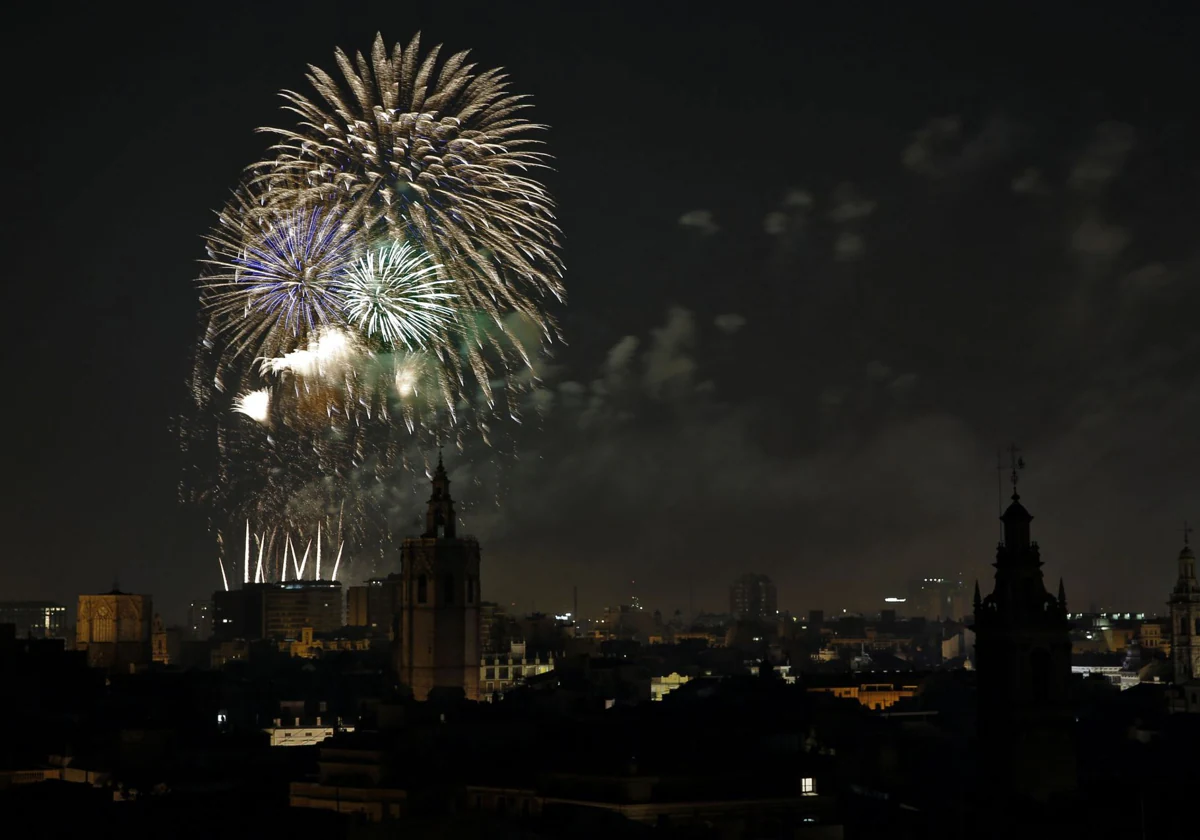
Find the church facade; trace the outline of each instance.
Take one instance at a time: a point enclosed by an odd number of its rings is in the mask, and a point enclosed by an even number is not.
[[[458,535],[455,505],[450,493],[450,483],[440,453],[427,506],[425,528],[422,535],[406,538],[402,544],[399,601],[394,630],[394,662],[400,680],[412,690],[415,699],[425,701],[434,691],[462,692],[468,700],[479,700],[480,648],[480,546],[474,537]]]

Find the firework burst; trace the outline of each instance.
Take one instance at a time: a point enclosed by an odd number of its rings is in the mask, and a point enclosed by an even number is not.
[[[460,441],[469,429],[488,441],[491,417],[502,412],[516,416],[514,395],[534,381],[533,352],[557,338],[557,328],[543,304],[563,294],[553,201],[535,176],[549,162],[533,132],[543,127],[525,120],[526,98],[510,94],[502,70],[475,71],[463,52],[440,61],[440,47],[422,54],[418,37],[389,51],[378,36],[368,57],[335,52],[342,81],[313,66],[309,75],[315,97],[285,90],[286,109],[299,118],[293,128],[262,128],[278,137],[268,158],[254,165],[206,238],[208,257],[199,292],[206,322],[191,381],[197,411],[181,435],[189,453],[211,446],[216,482],[197,465],[192,497],[208,502],[218,534],[231,520],[254,523],[255,533],[329,532],[336,510],[338,540],[345,536],[349,553],[367,548],[367,521],[388,530],[379,494],[428,442]]]
[[[381,36],[376,37],[369,60],[359,52],[353,61],[340,49],[334,53],[345,84],[311,65],[308,79],[318,94],[316,99],[285,90],[286,108],[300,117],[296,128],[261,128],[279,137],[271,158],[251,167],[269,203],[290,207],[309,202],[336,203],[359,213],[365,229],[397,241],[414,243],[437,262],[439,276],[453,280],[460,308],[486,313],[502,328],[489,339],[489,354],[502,370],[531,363],[529,349],[503,328],[503,315],[515,311],[539,326],[545,340],[553,339],[556,327],[539,302],[548,294],[563,299],[552,198],[530,173],[546,167],[548,158],[531,132],[544,127],[523,119],[528,98],[508,93],[505,74],[497,68],[476,74],[463,51],[439,64],[440,46],[421,57],[419,34],[403,49],[397,44],[389,54]],[[473,342],[464,359],[484,393],[490,395],[493,366]]]
[[[342,289],[346,317],[366,335],[390,345],[402,345],[411,350],[418,350],[437,342],[450,329],[456,310],[445,304],[457,296],[445,289],[452,281],[437,277],[441,267],[408,243],[392,243],[386,247],[366,254],[346,271]]]

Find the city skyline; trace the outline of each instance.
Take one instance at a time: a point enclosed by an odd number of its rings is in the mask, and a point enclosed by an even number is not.
[[[875,612],[911,578],[954,573],[987,586],[997,527],[995,449],[1015,441],[1029,464],[1021,484],[1053,577],[1066,579],[1073,612],[1098,607],[1163,613],[1186,520],[1200,521],[1200,443],[1190,431],[1200,411],[1199,253],[1192,238],[1200,208],[1197,116],[1174,107],[1187,99],[1197,60],[1186,51],[1188,21],[1131,20],[1101,6],[1084,19],[1050,10],[1032,33],[1015,17],[964,40],[965,23],[891,11],[864,22],[832,10],[730,22],[702,11],[645,10],[633,28],[620,10],[583,13],[535,4],[504,15],[471,8],[379,10],[315,28],[254,9],[227,28],[222,9],[184,10],[134,28],[116,11],[59,24],[70,61],[52,69],[51,90],[91,66],[94,87],[71,104],[74,124],[89,127],[87,167],[62,165],[78,156],[75,132],[32,133],[18,185],[33,198],[13,275],[51,277],[60,290],[53,331],[32,317],[15,325],[26,359],[11,371],[28,414],[26,442],[11,455],[17,503],[4,512],[14,557],[0,577],[5,598],[64,602],[120,579],[123,590],[151,593],[171,618],[221,586],[214,545],[199,515],[175,499],[183,464],[173,426],[184,408],[202,232],[244,165],[266,148],[253,127],[268,124],[307,63],[327,67],[333,48],[367,49],[377,29],[392,43],[415,34],[508,70],[516,89],[530,93],[557,160],[549,181],[560,208],[569,304],[555,311],[567,340],[539,370],[545,385],[512,441],[446,453],[464,525],[484,546],[483,585],[491,600],[552,611],[568,604],[577,585],[589,613],[636,595],[649,606],[721,608],[734,577],[753,570],[772,577],[782,605]],[[391,495],[396,539],[416,532],[427,480],[421,473]],[[26,112],[42,126],[62,118],[57,99],[18,90]],[[21,283],[17,311],[45,312],[46,288]],[[905,46],[929,26],[929,54]]]

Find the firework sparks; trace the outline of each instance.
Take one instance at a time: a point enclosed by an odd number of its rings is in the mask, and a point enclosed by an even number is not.
[[[346,316],[367,336],[377,338],[389,345],[403,345],[412,351],[436,342],[449,326],[456,311],[443,303],[457,296],[443,289],[453,281],[437,277],[442,267],[407,243],[392,244],[368,254],[347,270],[342,289]]]
[[[262,371],[274,373],[290,372],[302,376],[328,376],[335,372],[342,372],[346,366],[350,365],[363,353],[354,338],[344,330],[335,328],[321,330],[306,348],[290,352],[279,358],[261,360]]]
[[[270,389],[259,389],[242,395],[235,401],[234,410],[260,423],[268,422],[271,400]]]
[[[219,223],[208,236],[209,265],[213,272],[202,279],[203,303],[211,314],[215,335],[226,339],[235,354],[248,351],[259,357],[278,356],[303,342],[309,334],[325,326],[341,324],[343,319],[339,282],[342,272],[355,256],[357,230],[336,210],[301,205],[287,210],[264,210],[245,194],[239,194],[219,217]]]
[[[212,445],[217,457],[217,476],[197,474],[192,496],[211,506],[218,535],[233,520],[252,519],[261,531],[254,580],[267,580],[278,527],[283,558],[277,578],[286,579],[289,554],[294,575],[302,575],[312,540],[300,559],[295,543],[317,521],[316,574],[323,570],[321,542],[337,509],[335,580],[346,543],[357,566],[370,527],[387,540],[388,527],[375,488],[408,467],[413,448],[476,431],[488,442],[490,418],[513,413],[514,397],[534,378],[532,352],[559,337],[545,301],[564,297],[553,201],[536,176],[550,162],[532,133],[542,127],[525,120],[526,98],[509,93],[502,70],[475,71],[463,52],[439,61],[439,48],[422,54],[418,37],[389,51],[378,36],[368,57],[335,52],[342,79],[310,67],[315,97],[285,91],[286,108],[299,118],[293,128],[263,129],[278,137],[267,159],[255,164],[206,237],[208,258],[199,285],[204,322],[192,383],[197,414],[181,437],[186,448]],[[249,579],[249,521],[245,558],[230,558],[234,580],[239,559]]]
[[[348,92],[326,72],[312,66],[308,79],[317,93],[316,100],[286,90],[287,109],[301,117],[297,128],[262,128],[280,138],[271,157],[252,167],[268,203],[289,207],[315,202],[338,202],[360,215],[363,228],[395,241],[412,242],[437,261],[440,275],[453,279],[464,310],[485,313],[498,324],[506,312],[519,312],[537,325],[548,341],[556,329],[538,301],[547,294],[563,299],[557,229],[550,194],[529,174],[548,166],[548,157],[530,133],[545,127],[524,120],[527,97],[509,94],[504,73],[496,68],[476,74],[463,51],[438,64],[439,47],[420,58],[420,35],[402,50],[397,44],[389,55],[381,35],[373,43],[369,61],[359,54],[355,63],[340,49],[334,54]],[[490,343],[505,370],[515,362],[529,364],[528,352],[512,334]],[[484,393],[490,393],[489,365],[476,347],[467,352],[465,360]]]

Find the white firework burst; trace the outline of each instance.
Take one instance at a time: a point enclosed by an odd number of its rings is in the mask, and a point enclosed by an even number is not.
[[[347,319],[366,335],[394,346],[402,344],[410,350],[420,349],[443,336],[454,320],[455,310],[443,302],[452,300],[457,296],[446,290],[453,281],[439,277],[441,268],[430,256],[407,243],[394,243],[368,253],[345,272],[340,291]]]

